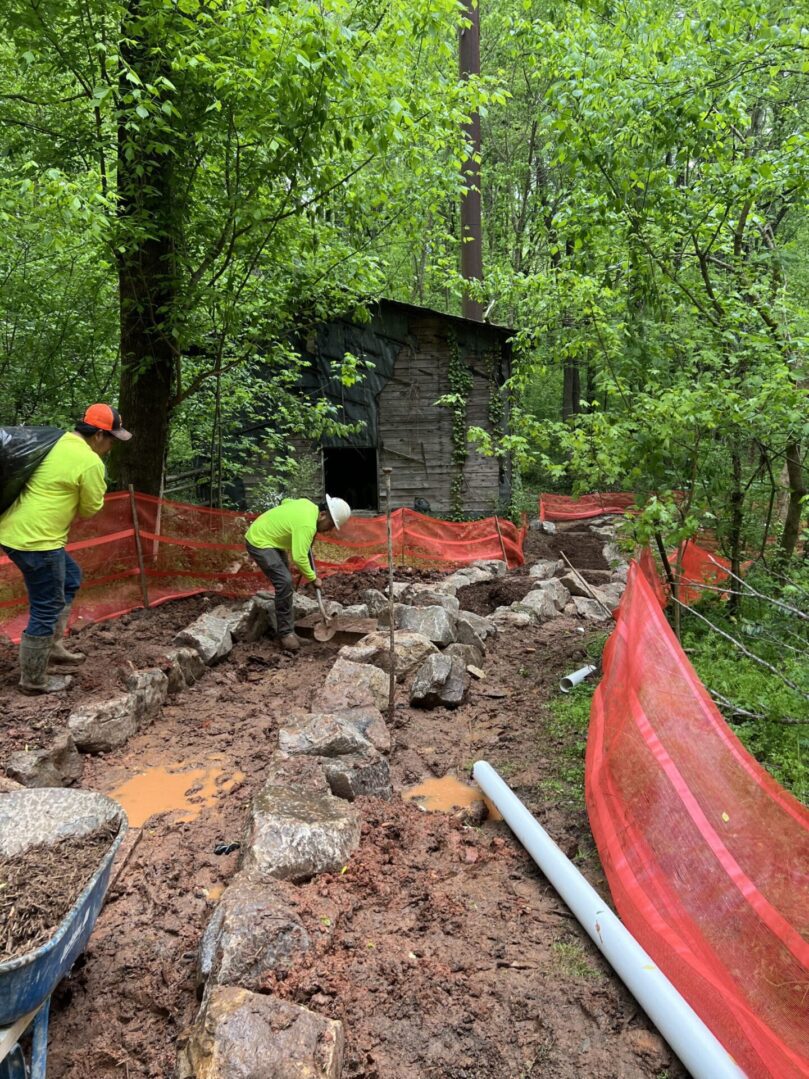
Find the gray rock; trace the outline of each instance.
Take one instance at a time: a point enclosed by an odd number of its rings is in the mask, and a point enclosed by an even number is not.
[[[508,573],[508,565],[504,560],[496,559],[478,560],[470,565],[474,568],[492,574],[494,578],[504,576]]]
[[[410,703],[417,707],[431,708],[441,705],[451,708],[456,707],[462,703],[468,691],[470,679],[461,658],[439,654],[430,656],[417,674],[410,692]]]
[[[432,588],[428,588],[423,590],[415,591],[412,598],[412,605],[418,607],[437,606],[441,606],[451,613],[457,613],[459,609],[460,605],[459,601],[456,596],[445,593]]]
[[[178,1056],[176,1079],[340,1079],[344,1050],[344,1037],[342,1023],[321,1017],[307,1009],[275,997],[229,986],[213,988],[200,1011]]]
[[[570,572],[559,578],[560,583],[567,589],[571,596],[580,596],[591,597],[591,591],[583,581],[575,573]]]
[[[373,750],[371,754],[349,755],[324,759],[322,765],[332,793],[336,797],[352,802],[359,796],[368,796],[388,799],[392,798],[392,789],[389,764],[387,758]]]
[[[293,614],[295,619],[302,618],[319,611],[319,606],[316,599],[309,596],[297,590],[293,595]]]
[[[327,675],[323,689],[318,695],[317,700],[340,701],[323,706],[322,711],[335,711],[341,708],[372,704],[381,709],[387,707],[389,684],[388,676],[380,669],[370,664],[357,663],[338,658]]]
[[[357,754],[370,753],[374,750],[371,744],[356,727],[335,714],[314,714],[302,728],[296,729],[282,728],[279,732],[279,747],[282,752],[290,754],[303,754],[330,758],[345,754]]]
[[[126,685],[132,695],[135,718],[139,729],[143,728],[160,716],[168,691],[168,678],[159,668],[146,668],[132,673],[126,680]]]
[[[105,752],[124,744],[139,729],[135,709],[136,702],[132,693],[127,694],[101,702],[88,702],[71,714],[68,719],[68,729],[78,749],[83,752],[92,753]]]
[[[372,617],[370,613],[367,605],[363,603],[364,604],[354,604],[344,607],[342,613],[345,617],[360,618]]]
[[[479,666],[483,663],[484,657],[484,651],[480,644],[466,644],[455,642],[447,647],[444,651],[444,655],[451,656],[456,656],[461,660],[465,667],[470,665]]]
[[[175,636],[174,643],[178,645],[186,645],[196,650],[205,664],[209,665],[229,654],[233,646],[228,620],[211,612],[205,612],[192,623]]]
[[[329,790],[319,759],[301,755],[290,756],[276,751],[272,756],[264,774],[265,785],[284,786],[305,792],[326,794]]]
[[[261,595],[252,597],[238,609],[219,605],[209,613],[222,619],[227,623],[233,641],[255,642],[269,631],[275,632],[276,623],[274,599]]]
[[[423,662],[427,655],[437,651],[436,647],[425,635],[405,630],[395,632],[394,645],[394,662],[397,679],[400,680]],[[343,647],[337,657],[353,662],[372,664],[385,671],[389,671],[390,653],[390,640],[388,630],[365,635],[357,644]]]
[[[605,621],[611,618],[610,614],[606,611],[603,606],[594,599],[590,599],[578,596],[574,596],[573,601],[578,615],[592,621]]]
[[[428,606],[424,607],[402,607],[397,610],[397,627],[421,635],[435,644],[442,646],[448,645],[456,639],[455,624],[455,616],[442,606]]]
[[[0,858],[10,858],[33,846],[42,844],[53,845],[68,837],[86,835],[111,822],[122,822],[122,808],[112,799],[98,793],[79,789],[55,788],[21,789],[4,794],[0,802]]]
[[[12,753],[6,762],[5,769],[10,778],[29,788],[60,787],[68,786],[81,780],[83,769],[83,761],[69,732],[60,732],[49,748],[32,751],[20,751]]]
[[[245,847],[244,868],[254,874],[299,882],[310,879],[320,873],[337,871],[345,865],[360,839],[360,822],[353,810],[342,800],[328,794],[301,791],[268,783],[253,797]]]
[[[201,980],[208,980],[210,985],[230,985],[259,992],[267,974],[288,971],[294,960],[310,948],[309,937],[292,904],[294,887],[280,881],[260,882],[240,872],[231,882],[223,894],[202,936],[199,955],[199,972]]]
[[[531,625],[534,620],[529,612],[513,610],[511,607],[499,607],[489,616],[491,621],[499,627],[515,629],[524,628],[529,625]]]
[[[348,709],[336,713],[342,720],[353,725],[372,745],[376,750],[382,753],[389,753],[391,748],[391,736],[382,714],[378,708],[371,706]]]
[[[555,617],[559,613],[552,597],[544,590],[538,589],[528,593],[519,601],[511,605],[513,611],[527,613],[536,622],[545,622]]]
[[[181,692],[195,683],[206,669],[205,665],[196,649],[188,647],[180,647],[169,651],[166,656],[170,664],[167,689],[169,694]]]
[[[461,568],[455,571],[452,577],[459,581],[459,587],[463,587],[471,584],[487,582],[493,580],[498,575],[490,569],[483,569],[479,565],[473,564]]]
[[[564,607],[570,600],[570,594],[567,588],[556,578],[552,578],[547,580],[539,581],[536,587],[550,597],[556,608],[559,612],[563,611]]]
[[[461,637],[461,624],[462,622],[469,626],[479,641],[484,642],[489,638],[497,635],[497,629],[490,619],[479,615],[473,612],[462,609],[459,613],[458,620],[458,640],[462,643],[471,643],[476,643]]]
[[[529,576],[541,580],[549,579],[554,576],[559,564],[558,560],[540,560],[530,566],[528,570]]]
[[[368,610],[369,617],[379,617],[382,613],[388,609],[388,598],[380,591],[376,589],[368,589],[362,593],[362,599]]]

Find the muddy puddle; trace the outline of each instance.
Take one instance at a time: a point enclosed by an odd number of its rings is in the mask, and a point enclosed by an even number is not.
[[[111,792],[111,796],[120,803],[126,812],[130,827],[140,828],[150,817],[160,813],[177,812],[183,814],[176,818],[179,823],[187,823],[196,819],[205,807],[213,805],[221,794],[229,793],[244,777],[243,773],[237,772],[225,777],[223,769],[219,767],[183,769],[182,764],[171,766],[156,766],[136,775]]]
[[[502,816],[493,804],[482,793],[478,787],[465,784],[453,776],[448,775],[440,778],[430,778],[404,791],[403,797],[414,801],[427,812],[452,812],[453,810],[469,808],[482,801],[486,807],[488,819],[502,820]]]

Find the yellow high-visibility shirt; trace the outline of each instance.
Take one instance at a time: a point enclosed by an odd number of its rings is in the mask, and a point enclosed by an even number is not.
[[[317,504],[305,499],[286,499],[278,506],[262,514],[252,523],[245,536],[246,541],[256,548],[275,548],[291,552],[292,559],[304,577],[310,581],[315,579],[315,574],[309,561],[309,551],[314,540],[319,512]]]
[[[34,551],[51,550],[65,546],[70,526],[76,516],[89,519],[103,507],[106,488],[105,470],[102,458],[94,452],[80,435],[70,431],[62,436],[36,470],[18,498],[0,518],[0,544],[16,550]]]

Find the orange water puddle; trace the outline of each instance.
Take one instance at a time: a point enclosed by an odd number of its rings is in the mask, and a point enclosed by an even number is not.
[[[197,818],[203,809],[215,803],[218,796],[231,790],[245,778],[243,773],[237,772],[220,782],[224,770],[220,768],[198,768],[182,771],[182,764],[168,767],[157,766],[131,778],[110,794],[124,807],[131,827],[140,827],[147,819],[155,814],[170,811],[183,811],[177,819],[180,823],[190,822]]]
[[[422,808],[430,812],[449,812],[454,809],[468,807],[482,799],[487,808],[488,820],[502,820],[502,816],[496,808],[482,793],[478,788],[463,783],[450,775],[439,778],[432,778],[403,792],[403,797],[418,801]]]

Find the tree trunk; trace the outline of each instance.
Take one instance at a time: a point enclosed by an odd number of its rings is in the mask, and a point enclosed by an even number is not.
[[[802,513],[804,508],[803,501],[807,493],[801,457],[801,448],[799,443],[793,441],[788,444],[786,450],[786,464],[789,486],[789,501],[782,535],[779,547],[779,559],[786,561],[792,557],[800,534]]]
[[[124,424],[135,437],[120,456],[120,474],[124,485],[132,484],[137,492],[161,495],[168,440],[171,403],[178,361],[178,350],[173,321],[176,304],[175,241],[177,215],[174,206],[173,157],[154,148],[156,142],[166,142],[166,131],[159,140],[149,122],[133,121],[133,114],[121,108],[118,132],[118,264],[120,315],[121,367],[119,406]],[[138,73],[144,84],[153,81],[164,65],[158,45],[150,42],[144,22],[139,19],[140,4],[133,0],[122,27],[122,53],[131,70]],[[129,87],[122,83],[122,99]]]
[[[732,487],[730,497],[730,541],[731,571],[735,579],[741,578],[741,558],[744,493],[742,489],[742,466],[741,457],[738,449],[734,447],[731,458],[732,468]],[[731,617],[735,617],[739,615],[740,599],[736,585],[732,583],[732,589],[728,605],[728,612]]]

